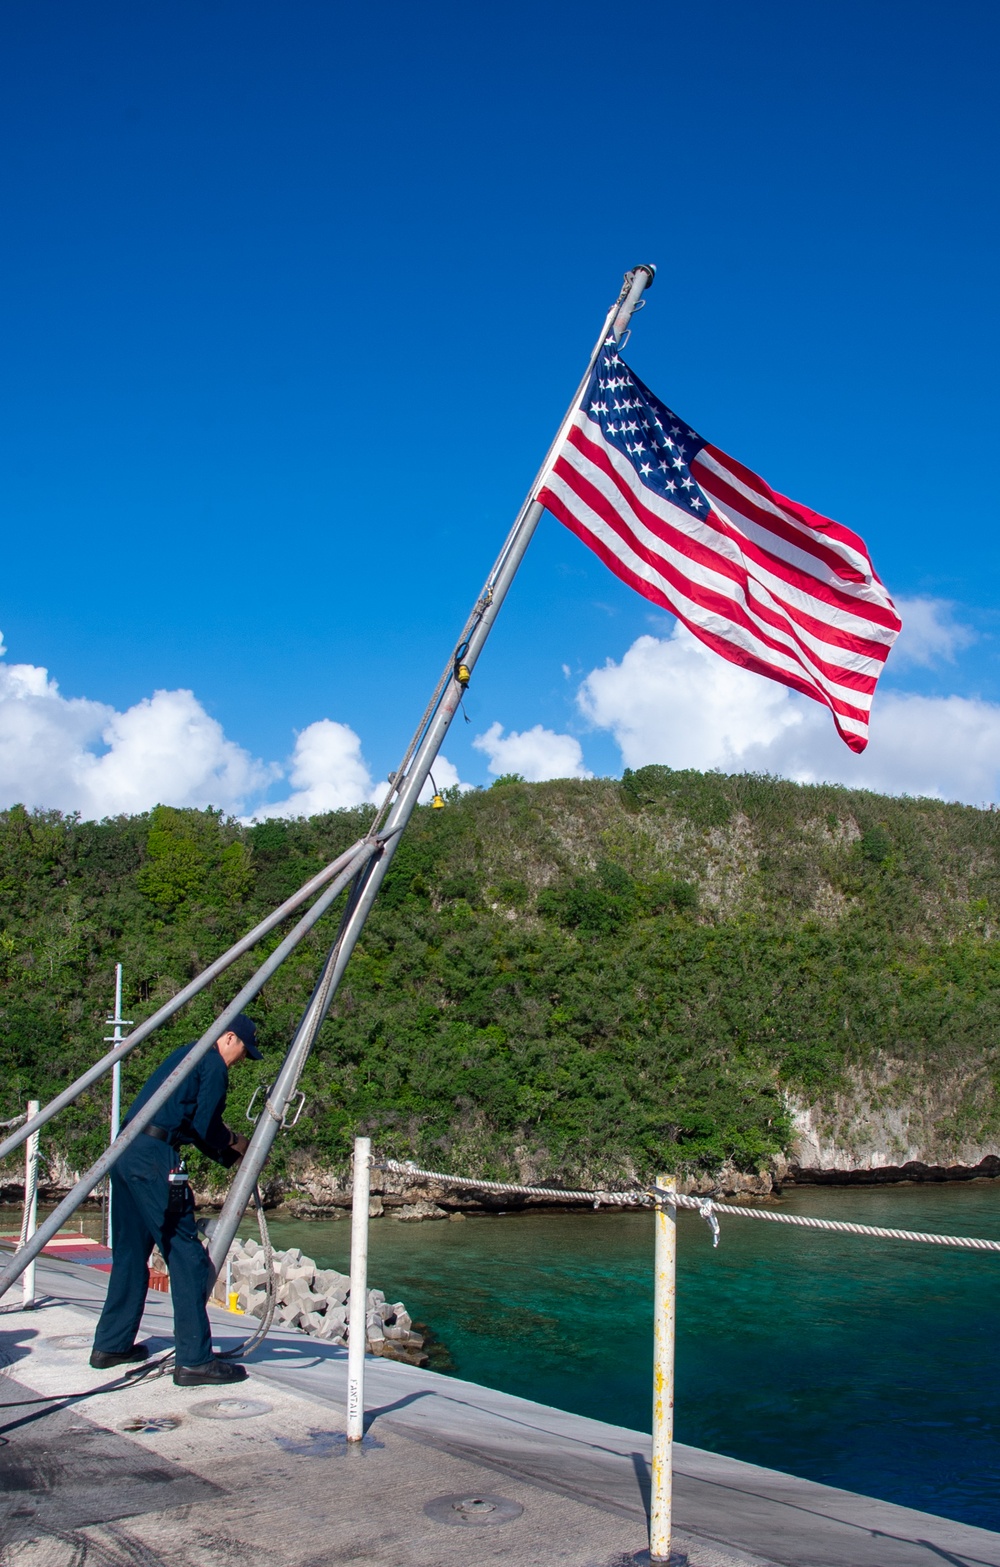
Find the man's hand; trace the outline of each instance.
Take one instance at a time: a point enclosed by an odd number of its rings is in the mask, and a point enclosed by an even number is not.
[[[249,1146],[249,1140],[242,1134],[235,1131],[231,1133],[230,1148],[240,1161],[246,1153]]]

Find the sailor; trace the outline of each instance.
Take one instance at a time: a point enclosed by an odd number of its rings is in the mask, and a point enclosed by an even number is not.
[[[112,1209],[112,1268],[106,1300],[96,1331],[90,1365],[99,1369],[146,1360],[149,1347],[134,1343],[146,1301],[149,1257],[155,1242],[168,1266],[174,1317],[175,1347],[174,1383],[183,1386],[239,1382],[246,1377],[245,1367],[213,1354],[206,1305],[212,1267],[195,1225],[193,1193],[181,1170],[180,1147],[189,1143],[225,1167],[239,1162],[248,1146],[246,1137],[229,1129],[223,1121],[230,1067],[245,1058],[261,1060],[254,1021],[240,1013],[156,1113],[154,1118],[124,1151],[111,1171]],[[151,1075],[125,1115],[126,1125],[193,1046],[189,1043],[173,1051]]]

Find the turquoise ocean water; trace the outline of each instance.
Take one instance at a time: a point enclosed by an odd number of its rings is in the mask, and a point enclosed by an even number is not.
[[[676,1432],[680,1441],[1000,1530],[1000,1256],[817,1233],[724,1217],[720,1247],[713,1252],[707,1228],[696,1216],[680,1214]],[[566,1409],[645,1431],[650,1429],[652,1219],[649,1215],[600,1212],[564,1216],[533,1214],[408,1225],[382,1218],[371,1225],[370,1281],[433,1328],[462,1377]],[[1000,1238],[1000,1184],[979,1182],[944,1187],[910,1186],[879,1189],[801,1189],[780,1199],[780,1209],[869,1223]],[[276,1245],[297,1245],[323,1265],[347,1268],[350,1226],[345,1222],[273,1222]]]

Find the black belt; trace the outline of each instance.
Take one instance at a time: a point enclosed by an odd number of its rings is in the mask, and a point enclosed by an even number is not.
[[[155,1125],[148,1125],[142,1129],[144,1134],[166,1143],[169,1143],[174,1146],[172,1142],[172,1134],[168,1133],[165,1129]]]

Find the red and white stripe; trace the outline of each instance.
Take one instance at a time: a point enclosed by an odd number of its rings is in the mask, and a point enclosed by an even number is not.
[[[694,517],[644,484],[627,457],[605,440],[599,424],[579,410],[537,498],[600,557],[622,580],[675,615],[700,639],[729,661],[781,682],[828,706],[841,736],[856,753],[866,746],[870,710],[877,679],[901,624],[889,594],[876,575],[862,540],[848,529],[771,490],[763,480],[709,444],[693,460],[689,470],[712,507],[708,516]]]

